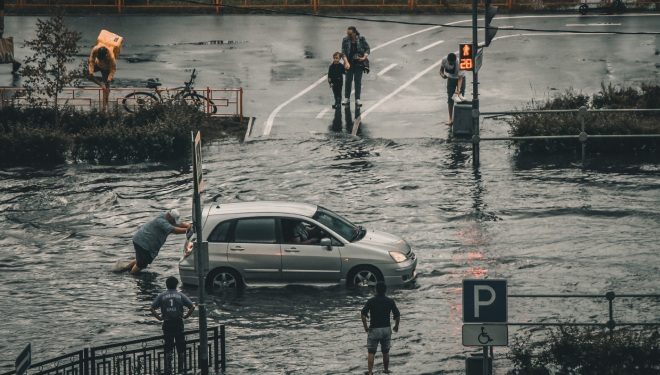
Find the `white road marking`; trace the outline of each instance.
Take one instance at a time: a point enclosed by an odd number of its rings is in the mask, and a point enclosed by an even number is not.
[[[423,52],[436,46],[440,44],[444,43],[444,40],[440,40],[440,41],[435,42],[431,44],[421,48],[416,51],[417,52]]]
[[[325,108],[319,112],[319,114],[314,118],[319,119],[323,118],[323,117],[329,110],[329,108],[325,107],[327,108]]]
[[[584,36],[603,35],[607,35],[612,34],[607,32],[599,33],[581,34],[577,34],[569,32],[562,33],[525,33],[506,35],[498,37],[493,38],[493,41],[515,37],[526,36],[563,36],[567,35],[576,36]]]
[[[440,60],[435,63],[419,73],[392,92],[386,96],[381,99],[373,105],[368,108],[365,112],[361,114],[361,119],[364,120],[371,112],[390,99],[419,79],[430,71],[438,67],[442,62],[442,60]]]
[[[515,27],[512,25],[507,25],[505,26],[498,26],[499,29],[510,29]]]
[[[382,70],[376,75],[381,76],[383,75],[396,66],[398,65],[395,63],[393,63],[391,64]]]
[[[613,26],[621,26],[621,23],[591,23],[587,24],[567,24],[564,26],[569,27],[594,27]]]
[[[268,136],[272,130],[274,121],[279,112],[286,106],[297,99],[301,97],[328,79],[326,74],[324,76],[300,92],[278,106],[273,110],[267,119],[263,134],[264,136]],[[396,42],[422,33],[440,28],[440,26],[432,26],[391,40],[371,49],[373,51],[377,50]]]

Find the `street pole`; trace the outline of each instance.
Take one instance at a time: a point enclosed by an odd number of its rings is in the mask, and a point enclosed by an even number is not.
[[[198,168],[201,169],[202,165],[198,165],[197,161],[202,159],[197,157],[197,143],[202,140],[193,136],[193,157],[194,203],[195,231],[197,236],[196,263],[198,276],[199,304],[198,302],[199,314],[199,329],[200,333],[199,360],[201,375],[208,375],[209,363],[208,348],[207,315],[205,301],[206,298],[204,276],[205,264],[205,254],[202,249],[203,244],[202,233],[202,212],[200,188],[201,178],[197,177],[202,175],[198,173]]]
[[[4,37],[3,36],[4,30],[4,14],[5,0],[0,0],[0,38]]]
[[[483,355],[482,374],[485,375],[489,375],[490,373],[489,369],[488,352],[488,348],[487,346],[483,346]]]
[[[479,127],[479,109],[478,86],[478,74],[477,69],[473,69],[473,88],[472,109],[473,131],[473,167],[478,168],[479,166],[479,138],[480,134]],[[478,32],[477,23],[477,14],[478,0],[472,0],[472,48],[473,60],[476,56],[478,49],[477,30]]]

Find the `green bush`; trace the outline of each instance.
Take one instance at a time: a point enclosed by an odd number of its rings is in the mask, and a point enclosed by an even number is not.
[[[644,330],[621,329],[610,332],[604,328],[586,328],[565,327],[550,330],[547,340],[543,342],[533,341],[529,335],[514,338],[508,357],[512,361],[513,369],[508,373],[513,375],[532,374],[544,375],[551,374],[599,375],[632,374],[660,374],[660,334],[657,328]]]
[[[117,110],[106,113],[99,111],[78,111],[70,108],[61,110],[59,125],[54,123],[53,108],[31,108],[21,109],[8,107],[0,109],[0,127],[2,131],[0,138],[0,158],[2,164],[17,165],[45,162],[61,162],[65,160],[81,161],[97,163],[119,163],[149,161],[167,161],[190,158],[191,131],[201,129],[206,139],[229,136],[243,137],[244,128],[238,119],[221,119],[209,117],[192,107],[182,104],[166,104],[152,107],[133,114],[127,114]]]
[[[544,102],[531,102],[524,109],[531,110],[577,109],[582,106],[599,109],[644,108],[660,108],[660,86],[644,84],[640,89],[602,84],[601,90],[591,97],[571,90],[567,91]],[[641,113],[588,113],[585,118],[585,132],[590,135],[627,134],[660,134],[660,112]],[[511,136],[578,135],[581,130],[581,122],[577,113],[559,113],[555,114],[517,114],[507,120]],[[641,152],[658,152],[660,140],[656,138],[648,139],[592,139],[587,142],[589,153],[614,154],[635,154]],[[577,140],[537,140],[516,142],[521,153],[551,153],[580,152],[581,143]]]

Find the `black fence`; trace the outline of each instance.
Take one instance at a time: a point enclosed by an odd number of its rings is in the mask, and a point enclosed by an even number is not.
[[[84,349],[44,361],[32,364],[27,374],[31,375],[146,375],[163,374],[165,367],[165,357],[163,336],[150,337]],[[183,373],[193,375],[197,373],[199,369],[199,331],[185,331],[187,345],[183,358],[179,358],[176,354],[172,356],[172,368],[176,374]],[[213,369],[216,374],[223,373],[226,369],[225,336],[225,325],[208,328],[209,369]],[[0,375],[15,375],[14,370]]]

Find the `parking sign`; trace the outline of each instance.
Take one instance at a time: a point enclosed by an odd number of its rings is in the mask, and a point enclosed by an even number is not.
[[[506,280],[484,279],[468,279],[463,281],[463,319],[464,323],[505,323],[508,321],[507,310],[507,285]]]

